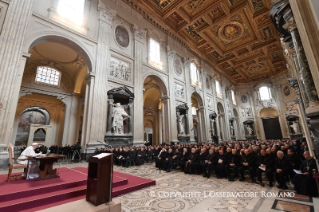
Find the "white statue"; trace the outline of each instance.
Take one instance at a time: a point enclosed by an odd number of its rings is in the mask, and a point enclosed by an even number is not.
[[[234,127],[232,125],[230,126],[231,134],[233,137],[234,135]]]
[[[126,113],[124,109],[121,105],[120,103],[116,103],[114,106],[112,115],[113,119],[112,127],[114,131],[115,134],[123,134],[123,121],[128,118],[130,118],[130,116]],[[122,117],[126,117],[125,119]]]
[[[178,119],[180,130],[180,134],[182,134],[180,135],[185,134],[183,123],[183,119],[184,115],[180,115],[182,116],[179,116],[179,121]]]
[[[252,135],[253,131],[253,129],[248,125],[247,124],[246,128],[248,132],[249,135]]]
[[[299,131],[298,127],[299,129],[298,124],[297,122],[293,122],[293,124],[289,126],[292,128],[294,134],[298,134],[299,132]]]

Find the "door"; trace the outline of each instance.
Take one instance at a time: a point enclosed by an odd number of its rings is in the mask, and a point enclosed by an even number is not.
[[[263,124],[264,128],[265,136],[267,140],[272,139],[283,139],[281,129],[278,117],[276,118],[261,119],[263,120]]]

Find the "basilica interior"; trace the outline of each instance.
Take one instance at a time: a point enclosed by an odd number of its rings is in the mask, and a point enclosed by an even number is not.
[[[35,142],[47,147],[53,146],[64,147],[78,144],[81,148],[81,160],[86,161],[97,149],[106,148],[175,145],[217,145],[229,142],[272,141],[304,141],[312,158],[319,152],[319,2],[315,0],[13,0],[0,0],[0,164],[1,174],[7,173],[9,157],[8,149],[10,143],[14,148],[14,155],[19,156],[21,147],[27,147]],[[305,202],[294,199],[286,202],[279,198],[217,199],[176,199],[162,203],[163,199],[151,199],[148,194],[154,187],[150,187],[118,197],[122,204],[122,211],[294,211],[318,211],[319,199],[315,198]],[[245,182],[230,182],[224,179],[213,179],[206,181],[199,176],[189,175],[183,183],[184,173],[172,172],[170,177],[149,164],[136,168],[114,168],[118,171],[157,180],[156,189],[169,191],[180,186],[189,192],[198,187],[231,191],[259,191],[261,186]],[[274,188],[264,187],[265,191],[279,191]]]

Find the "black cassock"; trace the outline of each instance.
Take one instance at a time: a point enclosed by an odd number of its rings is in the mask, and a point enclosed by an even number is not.
[[[139,151],[138,152],[135,160],[135,164],[138,165],[143,165],[144,164],[145,154],[146,156],[146,152],[144,149],[143,151],[141,150]],[[142,156],[137,156],[140,155]]]
[[[315,169],[317,173],[318,171],[316,165],[316,161],[313,159],[308,159],[310,160],[305,160],[302,162],[301,169],[302,173],[308,172],[310,174],[308,175],[296,174],[294,177],[294,188],[298,194],[301,194],[309,196],[317,197],[318,195],[318,191],[315,179],[313,179],[313,169]]]
[[[188,158],[186,162],[184,172],[187,173],[193,174],[192,173],[194,172],[193,167],[193,165],[197,162],[199,155],[196,153],[190,153],[188,156]],[[190,160],[190,162],[187,161]]]

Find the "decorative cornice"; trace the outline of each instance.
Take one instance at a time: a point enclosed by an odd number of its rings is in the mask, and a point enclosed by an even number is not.
[[[113,21],[116,17],[116,11],[112,9],[101,0],[99,0],[98,7],[98,11],[100,11],[100,20],[101,20],[111,25]]]

